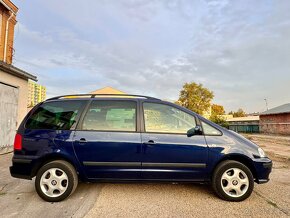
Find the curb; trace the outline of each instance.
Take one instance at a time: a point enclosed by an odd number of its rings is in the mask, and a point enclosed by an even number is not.
[[[13,152],[13,147],[12,146],[8,146],[10,147],[0,148],[0,155],[5,155]]]

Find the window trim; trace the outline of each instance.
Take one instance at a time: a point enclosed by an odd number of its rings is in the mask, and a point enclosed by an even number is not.
[[[187,135],[187,133],[182,133],[164,132],[147,132],[146,130],[145,121],[144,104],[145,103],[158,104],[163,105],[170,106],[187,114],[193,117],[194,117],[196,125],[200,125],[199,124],[198,120],[196,116],[187,112],[186,111],[179,108],[174,105],[166,103],[167,102],[160,102],[148,101],[144,101],[141,103],[142,119],[141,125],[142,127],[142,133],[153,134],[161,134],[178,135]],[[201,134],[204,135],[204,134],[205,133]]]
[[[84,109],[79,121],[76,126],[76,131],[96,132],[101,132],[126,133],[133,133],[140,132],[138,129],[139,124],[138,121],[139,120],[138,117],[139,113],[138,112],[138,103],[136,100],[120,99],[91,99]],[[135,130],[133,131],[112,130],[87,130],[82,128],[83,126],[84,119],[88,112],[93,102],[97,102],[95,101],[106,101],[125,102],[134,102],[135,104],[136,113],[135,120]]]

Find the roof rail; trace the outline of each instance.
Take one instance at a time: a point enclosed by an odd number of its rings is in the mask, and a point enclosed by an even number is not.
[[[106,96],[111,97],[109,96],[117,97],[115,96],[131,97],[144,98],[152,100],[160,100],[160,99],[148,96],[140,95],[124,94],[73,94],[69,95],[65,95],[53,97],[46,100],[47,101],[51,100],[55,100],[64,98],[68,98],[72,97],[70,98],[79,97],[86,97],[93,98],[101,96]]]

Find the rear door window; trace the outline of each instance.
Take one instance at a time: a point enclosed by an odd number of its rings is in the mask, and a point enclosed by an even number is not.
[[[25,127],[29,129],[42,129],[65,130],[69,130],[75,124],[78,113],[80,112],[86,101],[78,101],[70,100],[68,101],[63,101],[47,102],[38,107],[34,113],[30,116],[26,123]]]
[[[99,101],[93,101],[84,118],[82,126],[82,130],[110,131],[127,131],[131,132],[136,131],[136,102],[132,101],[103,101],[97,100]]]

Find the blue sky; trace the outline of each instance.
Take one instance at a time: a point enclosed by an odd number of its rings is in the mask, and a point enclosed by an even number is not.
[[[290,102],[290,1],[227,1],[223,0],[215,1],[170,0],[166,1],[149,0],[107,1],[103,0],[95,1],[85,0],[81,1],[67,0],[58,1],[32,0],[27,1],[13,0],[19,8],[18,23],[15,29],[15,54],[14,65],[38,76],[39,83],[47,86],[47,96],[77,93],[86,93],[105,86],[111,86],[128,93],[150,95],[164,99],[177,99],[184,82],[193,82],[201,83],[215,93],[214,103],[222,104],[227,111],[243,108],[248,112],[260,112],[266,110],[264,98],[268,98],[269,108]]]

